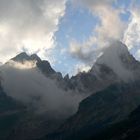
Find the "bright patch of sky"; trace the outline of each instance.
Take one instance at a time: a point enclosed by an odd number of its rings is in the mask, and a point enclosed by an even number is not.
[[[72,57],[69,53],[68,51],[70,42],[74,40],[76,40],[82,43],[83,42],[89,38],[93,33],[93,30],[96,26],[99,21],[98,22],[98,18],[93,16],[88,10],[89,9],[78,8],[73,5],[71,4],[73,3],[68,2],[67,5],[65,16],[61,19],[59,27],[59,29],[55,34],[57,45],[57,46],[53,52],[54,56],[55,56],[56,62],[54,66],[54,69],[58,70],[56,71],[61,71],[64,75],[68,73],[73,74],[71,73],[75,73],[75,69],[73,69],[77,64],[81,64],[81,61]]]
[[[74,4],[70,1],[68,1],[67,4],[65,14],[63,18],[61,20],[59,25],[59,29],[55,34],[57,45],[57,46],[54,51],[53,54],[55,56],[56,62],[53,67],[58,71],[61,71],[64,75],[67,73],[71,74],[75,74],[78,70],[77,71],[78,67],[79,69],[85,65],[86,68],[87,66],[81,60],[74,58],[71,56],[68,50],[69,50],[69,46],[71,41],[75,40],[80,43],[82,43],[84,42],[95,33],[94,31],[99,23],[100,25],[99,19],[97,16],[92,14],[88,8],[72,5]],[[139,1],[125,0],[116,0],[112,5],[113,8],[118,10],[119,12],[120,10],[120,15],[119,15],[122,22],[124,22],[125,26],[126,27],[127,27],[131,17],[131,12],[132,4],[135,3],[135,4],[140,2]],[[139,46],[138,46],[131,48],[131,52],[138,60],[140,57],[137,56],[140,54],[140,53],[135,52],[139,49]],[[114,29],[109,29],[112,30]]]

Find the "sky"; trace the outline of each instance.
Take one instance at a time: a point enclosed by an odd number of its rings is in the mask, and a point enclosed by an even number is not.
[[[41,58],[49,61],[54,69],[63,73],[63,75],[68,74],[73,75],[80,71],[88,71],[93,64],[100,55],[103,48],[109,45],[112,40],[119,40],[126,44],[131,53],[135,56],[136,59],[140,60],[140,0],[11,0],[0,0],[0,62],[5,62],[16,55],[24,51],[30,54],[37,53]]]

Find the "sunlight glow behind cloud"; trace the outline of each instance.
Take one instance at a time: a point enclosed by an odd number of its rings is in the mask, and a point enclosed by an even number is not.
[[[113,4],[117,4],[118,0],[117,1],[113,0],[100,0],[102,1],[94,0],[79,0],[75,2],[74,1],[72,1],[78,5],[76,6],[82,6],[83,8],[87,8],[93,15],[98,17],[100,21],[94,29],[94,34],[87,39],[86,41],[82,42],[82,43],[75,40],[70,43],[70,53],[76,58],[77,58],[84,63],[86,67],[88,66],[92,66],[93,64],[101,53],[104,48],[108,47],[110,43],[114,40],[119,40],[124,42],[128,47],[131,51],[132,48],[135,49],[135,57],[139,58],[138,56],[139,52],[138,46],[140,45],[140,20],[139,11],[140,7],[137,7],[135,3],[130,3],[131,8],[123,6],[117,7],[113,6]],[[130,19],[125,21],[121,19],[121,14],[128,13],[126,12],[130,12]],[[136,48],[137,45],[137,50]]]
[[[43,59],[47,59],[53,66],[61,61],[61,64],[59,64],[60,71],[63,71],[65,63],[67,63],[69,71],[74,71],[70,65],[74,62],[73,66],[77,67],[78,64],[82,65],[81,71],[84,65],[86,69],[86,67],[92,66],[101,53],[104,48],[109,45],[112,40],[120,40],[124,42],[129,47],[130,51],[133,50],[133,54],[139,59],[139,55],[140,33],[140,18],[139,13],[140,11],[136,0],[125,1],[117,0],[62,0],[11,0],[0,0],[0,56],[0,62],[4,62],[13,57],[20,52],[25,51],[30,54],[36,53]],[[76,9],[70,11],[75,13],[65,13],[69,11],[69,3],[73,8],[82,10],[84,8],[84,13],[76,13]],[[94,23],[93,21],[94,26],[92,26],[88,29],[85,27],[89,27],[89,18],[93,17]],[[68,20],[68,26],[64,24],[64,27],[60,26],[62,18],[65,23],[65,20]],[[82,24],[82,20],[87,16],[89,16],[88,20]],[[60,57],[57,53],[61,53],[61,49],[66,51]],[[59,40],[56,34],[57,30],[59,33]],[[70,60],[70,56],[72,59],[77,58],[74,60]],[[86,14],[90,12],[90,16]],[[69,32],[65,32],[66,28]],[[61,44],[61,48],[59,48],[59,44]],[[82,28],[78,28],[79,25]],[[90,28],[92,28],[90,33]],[[88,30],[86,33],[86,29]],[[80,35],[80,31],[82,32]],[[65,60],[62,58],[66,58]],[[83,30],[81,29],[86,28]]]
[[[22,51],[26,51],[28,53],[37,53],[43,58],[47,58],[47,51],[48,49],[52,49],[56,46],[55,45],[54,33],[58,30],[58,26],[60,18],[65,14],[65,0],[57,0],[59,1],[53,0],[13,0],[11,3],[11,0],[0,0],[0,44],[1,48],[0,49],[1,59],[0,61],[5,61],[18,53]]]

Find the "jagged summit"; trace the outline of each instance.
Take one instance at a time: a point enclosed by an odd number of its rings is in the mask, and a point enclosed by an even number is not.
[[[33,60],[37,60],[35,61],[39,62],[42,60],[40,58],[37,54],[33,54],[29,57]]]
[[[23,52],[19,54],[10,60],[19,61],[17,62],[28,60],[29,59],[29,55],[28,57],[27,53]]]
[[[115,59],[119,59],[117,58],[121,59],[121,57],[127,57],[125,58],[132,57],[128,50],[127,46],[121,42],[120,41],[116,41],[114,42],[108,47],[104,49],[103,53],[99,59],[98,58],[96,63],[102,64],[103,63],[108,64],[106,63],[111,63],[113,60],[113,62],[117,60]]]
[[[28,55],[26,52],[23,52],[19,54],[18,55],[11,59],[12,60],[19,62],[30,61],[37,61],[37,62],[41,61],[41,60],[37,54]]]
[[[56,73],[54,69],[51,67],[50,63],[46,60],[41,60],[41,58],[36,54],[29,55],[25,52],[23,52],[19,54],[10,60],[12,60],[17,62],[24,63],[26,61],[36,61],[36,65],[41,71],[41,72],[47,76],[52,75]]]
[[[95,64],[92,68],[91,71],[95,71],[95,69],[99,69],[96,67],[99,67],[100,65],[100,67],[104,65],[105,66],[114,71],[118,76],[118,77],[125,79],[132,78],[133,76],[134,71],[139,70],[140,66],[140,63],[136,60],[135,59],[130,53],[128,50],[127,46],[121,42],[120,41],[116,41],[114,42],[108,47],[104,50],[102,55],[98,58]]]

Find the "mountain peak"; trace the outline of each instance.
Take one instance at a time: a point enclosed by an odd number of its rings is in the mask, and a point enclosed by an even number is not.
[[[22,61],[28,59],[30,57],[26,54],[28,53],[23,52],[19,54],[13,58],[12,59],[12,60],[17,61]]]
[[[126,45],[119,41],[114,41],[110,46],[105,49],[104,49],[103,53],[97,60],[95,64],[92,69],[94,70],[95,66],[99,65],[101,65],[99,66],[104,65],[108,67],[116,73],[114,74],[117,74],[121,79],[123,78],[127,79],[131,77],[132,77],[132,68],[133,70],[137,63],[137,62],[134,57],[130,54]]]
[[[19,62],[30,61],[37,61],[38,62],[42,60],[38,57],[38,55],[37,54],[33,54],[30,56],[25,52],[23,52],[19,54],[13,58],[11,60]]]
[[[130,54],[126,45],[119,41],[114,41],[110,46],[104,49],[103,53],[99,59],[98,58],[97,63],[106,63],[116,59],[116,58],[120,58],[122,56],[130,56]]]
[[[33,54],[29,57],[33,60],[37,60],[35,61],[39,62],[42,60],[40,58],[37,54]]]

